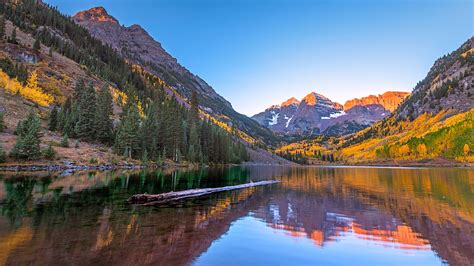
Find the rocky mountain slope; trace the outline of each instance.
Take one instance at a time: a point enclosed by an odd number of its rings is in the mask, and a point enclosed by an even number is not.
[[[221,96],[199,76],[195,75],[178,63],[177,59],[164,50],[160,43],[152,38],[140,25],[122,26],[117,19],[107,13],[103,7],[95,7],[85,11],[79,12],[72,17],[75,22],[85,28],[96,38],[109,45],[125,58],[134,64],[139,65],[149,72],[163,79],[166,83],[174,88],[180,95],[186,99],[190,100],[193,90],[198,93],[199,101],[202,109],[220,121],[228,124],[232,124],[246,133],[256,138],[268,143],[275,143],[276,139],[274,135],[268,130],[246,116],[236,112],[232,107],[230,103]]]
[[[188,70],[177,62],[177,60],[164,50],[159,42],[154,40],[141,26],[135,24],[128,27],[122,26],[117,19],[107,13],[103,7],[95,7],[85,11],[79,12],[72,17],[76,23],[86,28],[95,37],[108,44],[126,58],[135,64],[143,65],[149,71],[162,77],[167,83],[176,87],[186,96],[189,98],[192,90],[197,90],[202,96],[217,100],[228,106],[231,104],[219,95],[203,80],[199,77],[193,74]],[[171,76],[165,77],[166,73]]]
[[[252,117],[254,119],[262,125],[267,127],[276,133],[288,135],[310,135],[315,134],[338,135],[343,135],[356,132],[388,116],[409,94],[405,92],[387,92],[381,95],[372,95],[358,99],[353,99],[346,102],[343,106],[326,98],[325,96],[312,92],[303,98],[301,102],[294,98],[292,98],[279,105],[275,105]]]
[[[426,77],[415,86],[411,97],[398,108],[397,113],[398,117],[402,119],[410,118],[414,119],[424,113],[436,114],[442,110],[452,109],[454,113],[464,112],[470,109],[474,106],[474,94],[473,89],[474,77],[472,74],[474,61],[473,57],[474,51],[474,37],[471,37],[456,50],[438,59],[431,68]]]

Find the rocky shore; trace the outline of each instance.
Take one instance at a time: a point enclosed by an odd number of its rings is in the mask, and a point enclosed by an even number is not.
[[[10,172],[29,171],[69,171],[73,172],[77,171],[98,170],[102,171],[106,170],[123,169],[140,169],[150,167],[145,165],[128,163],[120,164],[109,164],[87,165],[77,165],[66,160],[63,164],[27,164],[23,165],[19,164],[15,165],[0,165],[0,171]]]

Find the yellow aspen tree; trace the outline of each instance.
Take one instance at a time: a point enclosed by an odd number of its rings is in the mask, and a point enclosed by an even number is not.
[[[27,83],[26,87],[33,90],[41,90],[39,86],[38,85],[37,76],[37,72],[35,71],[33,71],[27,81]]]
[[[20,93],[23,97],[28,99],[42,106],[48,106],[53,102],[54,98],[50,95],[43,92],[43,91],[38,84],[37,76],[37,72],[33,71],[27,81],[27,82],[26,86],[22,89],[21,88]]]
[[[410,150],[409,146],[405,144],[406,145],[402,145],[399,150],[400,154],[402,158],[407,158],[410,154]]]
[[[419,155],[419,156],[424,157],[427,155],[427,149],[425,144],[423,143],[419,144],[417,147],[417,151]]]
[[[468,144],[466,144],[468,143],[464,144],[463,151],[465,156],[468,156],[470,152],[470,148]]]

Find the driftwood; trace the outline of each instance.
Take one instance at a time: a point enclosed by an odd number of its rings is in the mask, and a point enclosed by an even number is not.
[[[234,190],[252,187],[272,184],[280,182],[275,180],[271,180],[267,181],[251,182],[245,184],[215,188],[211,188],[193,189],[175,192],[171,192],[159,194],[138,194],[131,196],[128,200],[128,202],[133,204],[152,205],[156,205],[178,200],[206,195],[213,193]]]

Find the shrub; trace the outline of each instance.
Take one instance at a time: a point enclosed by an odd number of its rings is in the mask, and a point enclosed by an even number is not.
[[[97,164],[98,162],[97,158],[93,157],[92,156],[89,160],[89,163],[92,164]]]
[[[2,163],[6,161],[6,153],[0,146],[0,163]]]
[[[3,131],[5,127],[4,122],[4,113],[0,113],[0,132],[4,132]]]
[[[69,147],[69,143],[68,136],[66,133],[62,138],[60,144],[61,147],[67,148]]]
[[[43,155],[45,159],[52,160],[54,160],[56,156],[56,151],[52,148],[51,144],[47,146],[49,147],[43,151]]]
[[[24,121],[20,121],[16,129],[17,139],[14,147],[11,152],[12,157],[19,159],[33,160],[39,158],[41,154],[40,147],[40,122],[38,116],[32,111]]]

